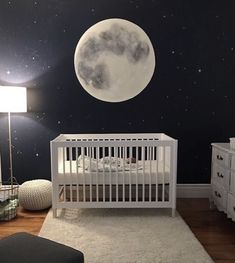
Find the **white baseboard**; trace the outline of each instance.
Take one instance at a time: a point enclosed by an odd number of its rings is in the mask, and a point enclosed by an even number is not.
[[[209,198],[211,190],[211,185],[209,184],[177,184],[177,198]]]

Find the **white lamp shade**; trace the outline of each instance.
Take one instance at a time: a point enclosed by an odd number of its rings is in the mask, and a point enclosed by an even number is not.
[[[24,87],[4,86],[0,86],[0,112],[27,112],[27,95],[26,88]]]

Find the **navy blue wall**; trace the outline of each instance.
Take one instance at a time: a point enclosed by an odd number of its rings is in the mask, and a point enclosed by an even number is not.
[[[178,183],[208,183],[210,179],[210,160],[211,150],[210,143],[216,141],[228,141],[230,137],[235,136],[235,123],[233,119],[235,100],[235,85],[234,70],[235,66],[234,1],[229,0],[225,3],[219,0],[202,1],[172,0],[58,0],[34,1],[0,0],[0,85],[16,85],[28,87],[28,112],[24,114],[12,114],[12,127],[14,172],[19,182],[35,178],[50,178],[49,141],[61,133],[98,133],[121,132],[164,132],[179,140]],[[81,86],[76,77],[73,64],[74,52],[78,41],[84,32],[95,23],[108,18],[121,18],[129,20],[140,26],[149,36],[155,49],[157,65],[153,78],[146,89],[133,99],[119,103],[102,102],[89,95]],[[4,180],[8,175],[7,116],[0,112],[0,149],[2,156],[2,165]]]

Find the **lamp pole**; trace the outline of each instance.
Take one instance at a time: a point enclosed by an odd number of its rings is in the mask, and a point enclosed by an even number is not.
[[[10,171],[10,174],[11,188],[13,188],[13,172],[12,157],[12,148],[11,133],[11,116],[9,111],[8,113],[8,135],[9,141],[8,139],[9,145],[9,153],[10,169],[9,167]]]
[[[25,87],[7,86],[1,86],[0,84],[0,112],[8,113],[8,138],[9,154],[9,158],[10,182],[12,190],[13,192],[13,185],[16,181],[14,176],[13,173],[13,160],[12,162],[13,154],[12,138],[11,127],[11,113],[14,112],[27,112],[27,91]]]

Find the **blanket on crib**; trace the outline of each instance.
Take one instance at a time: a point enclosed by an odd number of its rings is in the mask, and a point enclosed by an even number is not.
[[[84,155],[80,155],[78,158],[78,167],[85,169],[83,170],[94,171],[103,171],[107,172],[112,171],[128,171],[133,170],[131,171],[138,169],[138,170],[142,169],[142,166],[134,161],[134,159],[129,159],[131,158],[126,159],[111,157],[105,157],[98,159],[92,158]]]

